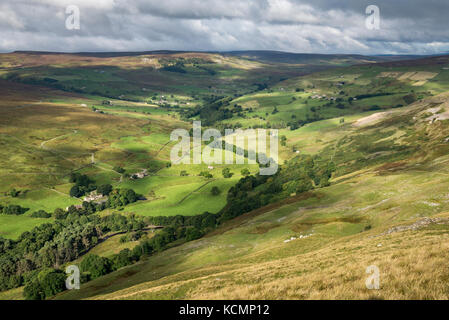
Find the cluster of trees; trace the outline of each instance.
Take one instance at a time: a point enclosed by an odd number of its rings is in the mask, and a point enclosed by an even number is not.
[[[225,168],[222,170],[222,174],[224,178],[230,178],[234,175],[233,174],[230,170],[229,168]]]
[[[180,73],[184,73],[188,72],[184,69],[184,64],[181,62],[177,62],[174,64],[170,65],[166,65],[160,69],[163,71],[173,72]]]
[[[213,177],[213,175],[207,171],[201,171],[199,174],[199,176],[202,176],[208,179],[214,178]]]
[[[365,94],[357,95],[354,97],[358,100],[360,100],[368,98],[383,96],[393,95],[393,93],[389,93],[379,92],[377,93]]]
[[[65,290],[65,284],[66,274],[60,270],[56,270],[51,268],[47,268],[40,271],[36,271],[31,275],[30,273],[24,281],[25,285],[23,294],[26,300],[41,300],[45,299]]]
[[[119,214],[113,214],[102,217],[98,215],[77,215],[69,214],[65,220],[57,220],[53,223],[47,223],[36,227],[29,231],[25,232],[16,240],[5,239],[0,237],[0,291],[6,290],[23,285],[28,286],[27,297],[42,297],[38,292],[46,292],[39,289],[45,289],[43,277],[38,276],[43,269],[58,269],[65,264],[76,259],[96,245],[105,234],[111,232],[131,232],[145,229],[146,223],[143,218],[132,215],[126,217]]]
[[[336,170],[335,163],[324,160],[317,156],[299,156],[287,162],[284,166],[280,167],[277,173],[273,176],[252,176],[248,175],[243,178],[234,186],[229,190],[227,198],[227,205],[219,214],[217,218],[219,222],[226,221],[244,213],[283,199],[293,194],[298,194],[316,188],[328,186],[332,173]]]
[[[86,175],[84,175],[76,172],[71,174],[69,178],[69,182],[74,183],[76,184],[70,189],[70,196],[73,197],[80,197],[91,191],[96,190],[97,187],[91,179]]]
[[[307,113],[306,115],[306,119],[297,119],[287,122],[287,126],[290,127],[290,130],[295,130],[305,125],[306,124],[322,120],[324,119],[319,113],[311,111],[313,112],[311,114]]]
[[[20,193],[20,191],[19,191],[14,188],[9,191],[9,195],[12,197],[18,197],[18,196]]]
[[[211,95],[203,97],[204,102],[203,106],[198,106],[192,109],[187,109],[182,112],[183,118],[188,119],[194,117],[199,116],[205,126],[211,125],[218,121],[227,119],[232,118],[233,114],[233,110],[227,108],[230,104],[232,97],[219,96],[215,95]]]
[[[128,204],[136,202],[139,198],[139,195],[135,193],[135,191],[131,189],[123,188],[121,189],[115,189],[110,192],[109,195],[108,199],[106,203],[106,207],[114,208],[126,206]]]
[[[126,235],[126,240],[134,239],[136,237],[142,237],[144,226],[150,224],[164,226],[164,228],[159,231],[151,238],[144,238],[132,250],[128,249],[124,249],[109,258],[103,257],[93,254],[87,254],[80,263],[81,278],[81,282],[89,281],[136,262],[154,253],[162,251],[175,244],[194,240],[199,238],[217,226],[217,215],[206,212],[203,215],[193,216],[149,217],[139,219],[132,216],[133,221],[129,221],[124,217],[120,215],[114,215],[98,219],[108,219],[106,220],[101,220],[98,227],[102,227],[109,231],[128,229],[129,231]],[[26,299],[44,299],[64,290],[65,275],[56,268],[47,267],[39,271],[34,271],[27,274],[22,282],[25,284],[24,295]],[[51,274],[51,283],[46,277],[43,273],[47,274]],[[4,243],[0,242],[0,245],[7,246],[11,246],[11,243]]]
[[[146,217],[145,220],[148,224],[167,227],[170,226],[175,229],[182,227],[186,228],[193,227],[204,233],[206,233],[212,230],[216,227],[218,221],[217,219],[218,215],[207,212],[200,215],[190,216],[177,215],[175,216],[164,216]]]
[[[24,208],[19,205],[11,205],[13,204],[4,206],[0,205],[0,214],[11,215],[21,215],[28,211],[29,210],[28,208]]]
[[[164,227],[151,238],[144,238],[132,250],[124,249],[117,254],[108,259],[89,254],[83,260],[80,266],[82,271],[87,273],[86,278],[91,279],[103,275],[140,260],[156,252],[160,252],[167,248],[172,244],[176,242],[180,243],[197,239],[201,237],[207,232],[215,228],[217,224],[216,215],[206,212],[204,214],[195,216],[180,216],[182,215],[167,217],[145,217],[144,221],[146,225],[150,224]],[[134,237],[142,234],[138,232],[133,232],[126,236]]]
[[[31,217],[38,218],[49,218],[51,217],[51,213],[49,213],[43,210],[39,210],[34,212],[31,214]]]

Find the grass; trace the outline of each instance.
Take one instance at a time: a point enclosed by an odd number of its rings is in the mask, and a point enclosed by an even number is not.
[[[194,215],[203,213],[206,211],[215,213],[222,209],[226,203],[226,195],[229,188],[238,181],[236,179],[230,179],[208,180],[198,177],[160,177],[150,177],[145,179],[154,181],[156,188],[151,190],[155,192],[156,199],[138,202],[127,207],[128,211],[144,215],[158,216],[163,215],[167,216],[180,214],[185,215]],[[210,190],[213,186],[217,186],[221,190],[221,194],[217,196],[213,196]],[[137,190],[147,190],[152,185],[151,183]]]
[[[18,216],[6,215],[0,215],[0,236],[5,237],[3,238],[17,239],[23,232],[31,230],[32,228],[44,223],[50,223],[54,221],[50,219],[38,218],[32,218],[27,215]]]

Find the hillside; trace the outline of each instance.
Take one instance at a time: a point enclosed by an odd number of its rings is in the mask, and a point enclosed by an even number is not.
[[[79,291],[68,292],[56,297],[62,299],[84,298],[95,299],[318,299],[447,299],[449,294],[445,281],[448,275],[445,265],[449,232],[448,183],[446,165],[449,150],[445,140],[449,133],[444,115],[429,124],[433,105],[447,106],[448,98],[446,94],[389,112],[388,117],[378,113],[373,116],[359,115],[342,124],[327,120],[298,129],[297,134],[307,133],[309,140],[319,139],[324,133],[333,138],[327,145],[339,145],[334,158],[341,167],[348,162],[366,161],[363,167],[343,171],[332,178],[331,185],[248,213],[228,222],[204,238],[167,250],[144,261],[88,283]],[[381,290],[365,290],[366,268],[371,265],[379,266],[381,274]],[[374,139],[373,150],[366,150],[354,160],[341,158],[344,154],[352,156],[350,141]],[[406,147],[414,150],[406,154],[401,154]]]
[[[49,274],[59,280],[66,265],[86,265],[89,258],[104,262],[104,270],[84,270],[81,290],[29,295],[34,298],[85,299],[447,299],[447,240],[449,228],[449,205],[446,163],[449,159],[449,93],[449,56],[427,57],[289,54],[267,51],[215,52],[184,52],[162,51],[133,53],[78,53],[18,52],[0,55],[0,142],[3,147],[0,176],[0,299],[17,299]],[[192,129],[192,120],[201,120],[205,128],[279,129],[279,171],[273,176],[258,176],[258,164],[174,165],[170,162],[171,132],[176,129]],[[366,267],[376,265],[381,271],[381,290],[366,290]],[[108,190],[98,203],[83,198],[100,190]]]

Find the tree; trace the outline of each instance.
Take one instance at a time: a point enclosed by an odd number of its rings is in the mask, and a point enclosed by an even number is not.
[[[234,173],[231,173],[229,168],[225,168],[222,170],[222,174],[224,178],[231,178],[233,174]]]
[[[280,138],[280,142],[281,146],[286,146],[286,143],[287,139],[285,135],[282,135]]]
[[[82,261],[80,264],[80,268],[82,272],[88,272],[90,275],[91,279],[94,279],[106,274],[110,272],[111,270],[111,263],[109,259],[92,254],[88,254]]]
[[[45,297],[45,295],[42,288],[40,284],[37,280],[35,280],[25,285],[23,293],[24,298],[27,300],[43,300]]]
[[[202,176],[208,179],[214,178],[213,177],[213,175],[206,171],[201,171],[203,172],[200,172],[199,176]]]
[[[206,212],[204,215],[206,216],[202,219],[201,227],[203,230],[206,229],[211,229],[215,228],[216,224],[216,217],[214,214]]]
[[[80,190],[79,186],[77,185],[75,185],[71,188],[69,193],[71,197],[78,197],[83,195],[83,194]]]
[[[213,188],[212,186],[211,193],[212,195],[216,196],[220,194],[221,193],[220,189],[216,186],[214,186]]]
[[[42,300],[49,297],[56,295],[56,294],[65,290],[65,285],[66,275],[62,271],[49,268],[43,270],[36,274],[36,273],[29,279],[27,281],[23,293],[25,299],[30,300]]]
[[[65,284],[66,276],[62,271],[58,270],[53,270],[45,275],[41,281],[40,280],[40,285],[44,294],[46,298],[56,295],[56,294],[65,290]]]
[[[188,175],[187,171],[183,170],[180,172],[180,176],[188,176]]]
[[[100,185],[97,189],[97,193],[108,196],[112,190],[112,185],[110,184],[102,184],[104,185]]]
[[[245,168],[241,170],[241,175],[245,177],[249,176],[250,174],[250,173],[249,169]]]
[[[119,166],[115,166],[114,168],[113,166],[113,171],[115,171],[121,174],[125,173],[125,169]]]
[[[330,185],[329,178],[325,176],[321,177],[319,184],[320,187],[326,187]]]
[[[133,262],[133,255],[130,249],[126,248],[122,250],[117,254],[112,257],[112,268],[115,270],[119,269]]]
[[[9,193],[11,197],[16,197],[18,196],[20,192],[18,191],[14,188],[12,189],[11,189]]]
[[[53,214],[54,214],[55,219],[60,220],[66,219],[68,213],[67,212],[60,208],[57,208],[55,209]]]

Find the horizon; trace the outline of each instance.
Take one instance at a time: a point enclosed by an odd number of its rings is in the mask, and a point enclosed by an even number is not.
[[[259,52],[301,55],[312,55],[335,56],[341,55],[342,56],[365,56],[369,57],[388,56],[402,56],[419,57],[442,56],[449,55],[449,52],[440,52],[432,54],[420,54],[416,53],[398,54],[385,53],[373,54],[345,53],[326,53],[304,52],[283,51],[277,50],[268,50],[270,49],[262,50],[253,49],[239,50],[179,50],[163,49],[154,49],[156,50],[130,51],[56,51],[26,50],[17,50],[2,52],[0,54],[12,54],[16,53],[39,54],[76,54],[80,55],[85,54],[140,54],[138,55],[151,54],[176,53],[198,53],[221,54],[253,52]]]

